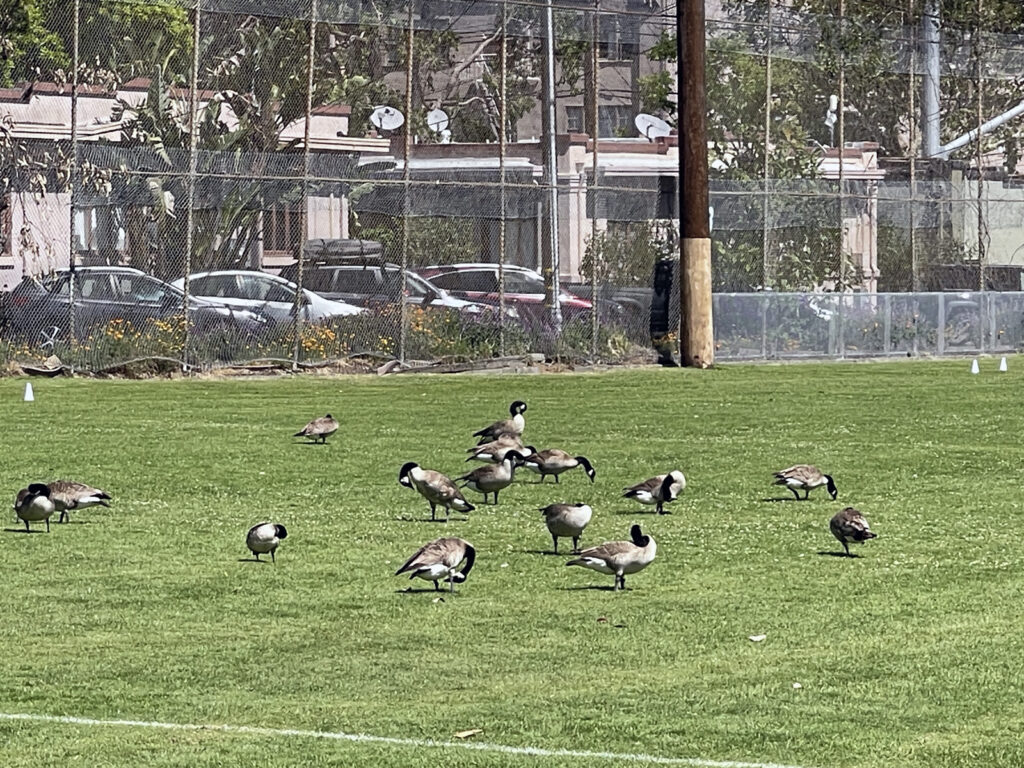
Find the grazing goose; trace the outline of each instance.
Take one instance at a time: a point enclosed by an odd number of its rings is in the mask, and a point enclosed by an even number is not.
[[[517,400],[512,403],[509,409],[511,418],[496,422],[474,433],[473,437],[480,437],[478,445],[495,440],[505,435],[520,438],[525,427],[525,420],[523,414],[527,409],[527,403]]]
[[[833,500],[837,498],[838,492],[832,477],[821,472],[817,467],[810,465],[795,465],[774,473],[774,484],[789,488],[798,501],[802,498],[798,494],[799,488],[805,491],[804,499],[808,499],[810,490],[823,486],[827,486],[827,490]]]
[[[608,542],[596,547],[585,550],[575,559],[568,562],[567,566],[578,565],[598,572],[615,576],[614,591],[625,587],[624,575],[638,572],[646,567],[655,559],[657,547],[653,537],[642,534],[640,526],[635,524],[630,528],[631,541],[620,541]]]
[[[414,462],[408,462],[401,467],[399,475],[399,483],[415,490],[429,502],[433,521],[436,519],[435,513],[437,505],[441,505],[445,510],[445,522],[447,522],[450,510],[466,513],[472,511],[476,508],[467,501],[457,486],[445,475],[437,471],[424,469]]]
[[[92,506],[97,506],[109,507],[108,501],[111,500],[111,496],[103,490],[74,481],[58,480],[48,484],[51,498],[59,515],[59,522],[63,523],[69,520],[68,511],[85,509]]]
[[[16,497],[14,508],[16,514],[25,524],[26,532],[30,532],[29,522],[43,520],[46,524],[46,530],[49,534],[50,528],[49,519],[55,510],[55,506],[50,496],[50,488],[44,483],[32,483],[26,488],[20,490]]]
[[[561,503],[555,503],[539,509],[543,514],[548,529],[552,537],[554,548],[554,554],[558,554],[558,537],[571,537],[573,544],[573,554],[578,552],[580,536],[592,517],[592,510],[590,506],[582,503],[569,504]]]
[[[494,493],[494,504],[497,504],[499,491],[509,486],[513,482],[515,469],[523,463],[523,455],[515,450],[508,451],[500,464],[487,465],[477,468],[466,474],[456,479],[463,482],[463,487],[468,487],[472,490],[483,494],[485,504],[488,494]]]
[[[624,489],[623,497],[632,498],[641,503],[647,505],[655,504],[657,514],[665,514],[663,504],[675,501],[686,485],[686,481],[682,472],[677,469],[667,474],[656,476],[630,487]]]
[[[564,451],[557,449],[550,449],[534,453],[524,458],[524,466],[532,471],[541,474],[541,482],[549,475],[553,475],[557,484],[560,474],[578,466],[582,466],[593,484],[596,472],[587,458],[583,456],[574,456]]]
[[[508,451],[516,450],[525,456],[536,453],[536,449],[532,446],[525,446],[518,437],[504,435],[496,440],[476,446],[467,450],[471,455],[466,461],[477,460],[496,464],[501,462]]]
[[[321,443],[325,443],[327,438],[338,430],[339,424],[329,413],[323,417],[312,420],[301,430],[293,435],[296,437],[304,437],[309,438],[315,443],[318,439]]]
[[[246,546],[254,555],[256,560],[260,560],[260,553],[271,553],[272,562],[276,562],[275,557],[275,552],[281,541],[288,536],[286,526],[268,521],[255,524],[246,534]]]
[[[454,593],[454,585],[465,581],[475,562],[475,548],[463,539],[452,537],[445,537],[430,542],[422,547],[395,572],[396,576],[406,572],[410,573],[410,579],[419,578],[434,582],[435,590],[440,591],[439,581],[446,579],[450,580],[450,591]],[[461,571],[457,570],[458,566],[465,559],[465,566]]]
[[[843,545],[847,556],[853,557],[849,550],[848,541],[861,542],[878,537],[870,529],[867,521],[859,510],[852,507],[847,507],[832,517],[830,524],[830,529],[832,533]]]

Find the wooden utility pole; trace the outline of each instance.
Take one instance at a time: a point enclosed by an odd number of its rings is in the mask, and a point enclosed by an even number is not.
[[[714,364],[714,338],[712,316],[711,264],[711,245],[709,219],[705,75],[705,21],[704,0],[677,0],[677,37],[679,72],[679,145],[680,235],[681,358],[683,366],[707,368]]]

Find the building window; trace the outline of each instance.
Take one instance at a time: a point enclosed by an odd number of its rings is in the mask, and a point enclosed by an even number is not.
[[[602,15],[599,20],[598,54],[600,58],[609,61],[621,61],[630,60],[636,56],[638,51],[638,25],[617,15]]]
[[[598,108],[598,138],[627,137],[636,135],[633,120],[634,114],[630,105],[604,105]],[[583,106],[566,106],[566,131],[579,133],[586,132]]]
[[[275,205],[265,212],[264,216],[263,237],[263,252],[297,253],[302,238],[302,224],[300,211],[293,206],[285,205]]]

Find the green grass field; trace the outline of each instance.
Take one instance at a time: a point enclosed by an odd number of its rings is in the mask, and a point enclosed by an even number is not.
[[[264,381],[35,381],[36,403],[22,403],[23,380],[0,380],[0,487],[10,500],[28,481],[68,477],[99,485],[115,495],[113,509],[81,511],[48,534],[22,534],[9,509],[1,533],[0,712],[331,731],[447,742],[461,729],[483,729],[473,740],[516,747],[581,750],[818,767],[1019,768],[1024,762],[1024,641],[1021,483],[1024,363],[1012,358],[1008,374],[986,359],[981,376],[970,376],[967,362],[723,367],[714,371],[622,371],[591,375],[281,379]],[[623,760],[528,755],[259,734],[169,730],[0,719],[0,752],[4,765],[173,766],[585,766],[621,764]],[[578,469],[544,486],[527,472],[492,505],[445,525],[430,523],[427,503],[396,480],[405,460],[458,474],[473,431],[500,417],[517,397],[528,402],[526,442],[584,453],[598,469],[594,486]],[[547,554],[551,543],[536,508],[551,502],[580,500],[596,509],[583,546],[626,537],[630,523],[640,522],[659,544],[657,561],[614,594],[607,578]],[[477,545],[478,564],[456,596],[401,592],[412,583],[391,574],[420,544],[441,535],[460,535]],[[622,486],[678,466],[689,484],[666,517],[620,498]],[[799,504],[770,484],[772,470],[800,462],[814,462],[837,478],[838,502],[820,490]],[[846,504],[860,507],[880,536],[844,559],[827,519]],[[290,530],[274,565],[250,562],[243,535],[263,518],[284,522]],[[288,435],[329,410],[343,426],[326,446],[305,445]]]

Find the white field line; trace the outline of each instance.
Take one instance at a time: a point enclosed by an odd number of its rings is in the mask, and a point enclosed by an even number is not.
[[[697,768],[802,768],[798,766],[762,762],[720,761],[697,758],[679,758],[633,753],[520,747],[474,741],[444,741],[425,739],[387,737],[367,734],[231,725],[210,725],[115,719],[103,719],[23,713],[0,713],[0,721],[22,721],[69,724],[79,726],[106,726],[187,731],[207,731],[270,737],[293,737],[391,745],[403,747],[457,749],[538,757],[561,757],[585,760],[592,759],[665,765],[690,766]]]

